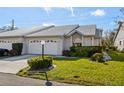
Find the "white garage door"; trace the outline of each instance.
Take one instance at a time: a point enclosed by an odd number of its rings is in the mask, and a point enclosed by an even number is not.
[[[58,55],[59,47],[59,42],[52,40],[47,40],[46,42],[45,40],[44,50],[44,54]],[[28,52],[30,54],[42,54],[42,47],[40,43],[42,41],[36,40],[31,40],[33,41],[29,41]]]
[[[0,42],[0,48],[2,48],[10,50],[12,49],[12,43],[6,43]]]

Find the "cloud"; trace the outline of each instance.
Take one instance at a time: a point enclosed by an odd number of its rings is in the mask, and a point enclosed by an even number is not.
[[[49,17],[50,14],[48,13],[53,9],[49,7],[45,7],[43,8]]]
[[[65,9],[69,11],[70,11],[71,15],[72,16],[74,16],[72,17],[76,16],[74,13],[74,9],[71,7],[66,7],[62,8]],[[50,11],[52,11],[52,8],[50,7],[46,7],[42,8],[44,9],[48,16],[50,16]]]
[[[104,10],[98,9],[95,11],[91,12],[91,15],[94,16],[105,16],[106,14],[106,12]]]
[[[74,11],[72,7],[70,7],[71,15],[71,16],[75,16]]]
[[[41,25],[46,26],[56,25],[53,23],[44,23]]]
[[[71,7],[66,7],[65,9],[69,10],[71,12],[71,16],[76,16],[74,13],[74,9]]]

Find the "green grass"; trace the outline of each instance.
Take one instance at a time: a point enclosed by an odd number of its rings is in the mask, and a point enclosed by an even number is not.
[[[52,70],[48,72],[49,81],[50,80],[57,81],[59,82],[75,84],[84,85],[124,85],[124,62],[110,61],[106,63],[102,63],[92,62],[85,58],[77,59],[64,59],[60,58],[62,59],[54,59],[54,60],[53,64],[57,66]],[[28,77],[39,79],[45,79],[44,74],[42,73],[35,73],[31,75],[28,75],[27,72],[26,68],[17,73],[17,75]]]

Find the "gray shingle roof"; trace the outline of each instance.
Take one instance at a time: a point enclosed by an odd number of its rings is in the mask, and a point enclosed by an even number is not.
[[[32,37],[45,36],[62,36],[77,28],[79,26],[77,25],[66,25],[64,26],[56,26],[49,29],[44,30],[39,32],[27,35],[26,37]]]
[[[81,35],[95,35],[96,31],[96,25],[82,25],[84,26],[80,26],[79,28],[75,29],[81,33],[83,34]]]
[[[47,29],[55,26],[46,26],[48,27],[42,26],[36,26],[38,27],[34,27],[27,29],[20,29],[16,30],[6,31],[4,33],[4,31],[0,33],[0,37],[10,37],[23,36],[33,33],[44,30],[45,29]]]
[[[94,35],[96,34],[96,25],[84,25],[80,26],[76,29],[72,31],[65,35],[68,36],[69,36],[76,32],[78,32],[80,34],[85,36]]]
[[[32,37],[48,36],[65,36],[63,35],[67,36],[73,34],[74,32],[78,32],[83,35],[92,35],[97,37],[99,34],[100,36],[99,32],[101,31],[97,30],[96,25],[85,25],[81,26],[77,25],[66,25],[64,26],[46,26],[48,27],[41,26],[35,27],[28,29],[21,29],[9,31],[4,32],[0,32],[0,37],[15,37],[19,36]]]

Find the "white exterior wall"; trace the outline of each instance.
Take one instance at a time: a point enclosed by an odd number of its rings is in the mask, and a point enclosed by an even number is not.
[[[72,35],[72,42],[75,43],[81,43],[82,41],[82,35],[78,34],[80,33],[76,33]]]
[[[57,55],[62,55],[62,51],[64,50],[68,50],[72,45],[72,36],[68,37],[65,37],[67,38],[61,37],[36,37],[32,38],[34,37],[30,38],[19,37],[11,38],[0,38],[0,48],[5,48],[11,50],[12,48],[12,43],[23,43],[23,47],[22,54],[29,54],[29,42],[35,40],[50,40],[57,41],[59,45],[58,44],[57,51]],[[95,46],[99,44],[100,40],[98,39],[94,39],[94,41],[92,41],[93,39],[94,38],[90,36],[84,37],[82,35],[82,46],[90,46],[94,45]],[[36,51],[38,51],[38,52],[41,51],[41,47],[40,45],[38,49],[37,48]],[[52,50],[54,51],[55,49],[56,48],[51,46],[51,52]],[[34,44],[33,48],[34,46],[34,49],[35,49],[36,44]],[[34,52],[36,50],[33,50]]]
[[[86,36],[88,37],[84,36],[86,37],[82,36],[82,46],[99,46],[101,43],[101,39],[96,39],[92,36]],[[68,50],[72,45],[72,41],[71,36],[69,37],[64,39],[64,50]]]
[[[64,45],[63,43],[64,47],[64,50],[69,50],[69,49],[72,45],[72,37],[68,37],[64,39]]]
[[[83,46],[92,46],[92,37],[88,36],[87,37],[83,37]]]
[[[117,37],[116,37],[114,45],[118,47],[118,50],[123,50],[124,48],[124,24],[123,22],[121,29],[120,27],[120,31],[118,33]],[[120,42],[121,40],[121,44],[120,46]]]
[[[115,41],[115,46],[117,46],[118,50],[122,51],[124,48],[124,39],[120,39]],[[121,40],[121,44],[120,46],[120,42]]]

